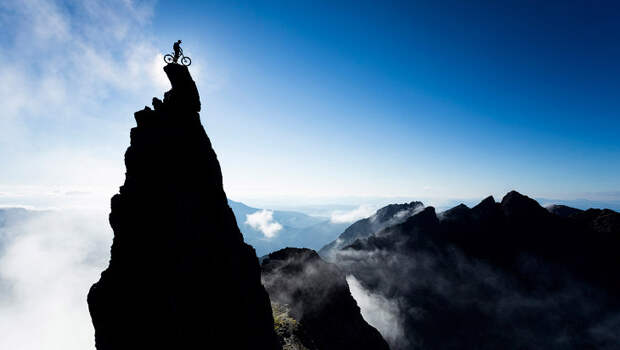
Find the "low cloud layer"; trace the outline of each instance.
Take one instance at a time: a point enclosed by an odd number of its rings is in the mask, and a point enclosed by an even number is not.
[[[394,349],[475,347],[480,342],[474,335],[483,331],[488,348],[551,348],[574,349],[583,348],[614,349],[620,340],[620,317],[606,293],[576,280],[569,276],[561,267],[549,265],[531,256],[522,256],[519,265],[520,273],[531,277],[535,290],[523,289],[516,276],[477,260],[466,258],[456,249],[446,256],[421,249],[413,253],[403,254],[393,251],[381,250],[363,251],[345,250],[338,253],[338,266],[355,275],[347,278],[351,291],[359,306],[366,321],[377,328]]]
[[[273,211],[264,209],[251,214],[246,215],[246,224],[250,225],[252,228],[261,232],[265,235],[266,238],[270,238],[274,237],[283,228],[282,225],[273,219]]]
[[[0,230],[0,332],[0,349],[43,350],[81,350],[94,348],[94,332],[86,301],[88,291],[108,262],[112,234],[106,219],[107,214],[96,212],[67,212],[50,211],[46,212],[30,212],[27,216],[22,215],[13,223],[4,215],[5,224]]]
[[[365,205],[361,205],[353,210],[347,211],[335,211],[331,214],[331,218],[330,218],[333,223],[351,223],[358,220],[371,216],[375,212],[377,208],[375,206]]]

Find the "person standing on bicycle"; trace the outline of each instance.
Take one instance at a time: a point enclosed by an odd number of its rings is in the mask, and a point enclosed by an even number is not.
[[[177,63],[178,59],[182,53],[182,49],[181,49],[180,45],[182,42],[183,41],[179,40],[173,44],[174,56],[173,62],[176,63]]]

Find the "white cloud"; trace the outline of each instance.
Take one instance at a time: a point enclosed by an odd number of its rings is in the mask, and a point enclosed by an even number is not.
[[[245,223],[249,225],[253,228],[260,231],[264,234],[266,238],[272,238],[282,229],[282,225],[273,219],[273,211],[264,209],[251,214],[246,215],[246,221]]]
[[[33,217],[8,228],[0,229],[1,242],[0,267],[0,348],[31,350],[45,349],[56,350],[94,349],[94,333],[86,300],[88,291],[106,265],[112,235],[104,212],[37,212]]]
[[[391,344],[402,340],[404,336],[404,332],[401,321],[399,307],[394,301],[389,300],[381,295],[372,293],[365,289],[357,279],[352,275],[347,275],[346,278],[351,294],[360,308],[364,320],[377,329],[386,340]]]
[[[376,206],[364,205],[360,205],[359,207],[354,209],[350,211],[334,211],[331,215],[331,221],[334,223],[349,223],[371,216],[377,210]]]
[[[48,185],[60,177],[68,185],[80,174],[93,185],[112,184],[107,176],[98,176],[98,169],[108,169],[111,162],[116,164],[114,172],[122,175],[122,148],[126,147],[128,128],[133,124],[132,115],[154,96],[159,96],[168,85],[162,70],[157,71],[163,64],[159,49],[154,46],[153,39],[146,31],[153,11],[153,3],[124,0],[97,1],[91,0],[9,0],[0,2],[0,28],[4,50],[13,56],[0,67],[0,158],[8,171],[0,173],[0,183]],[[77,158],[88,159],[89,166],[62,160]],[[46,165],[46,169],[32,169],[33,164],[42,167]]]
[[[18,55],[18,59],[7,62],[4,66],[3,76],[16,71],[18,80],[11,85],[28,88],[17,93],[22,99],[22,112],[35,108],[39,111],[45,111],[50,107],[70,107],[83,98],[88,98],[110,89],[137,92],[155,82],[149,72],[150,66],[144,63],[157,56],[158,52],[142,28],[142,24],[148,18],[146,9],[137,11],[132,2],[120,0],[112,1],[72,1],[68,3],[50,0],[3,1],[2,7],[15,14],[2,22],[3,31],[10,37],[12,46],[4,49]],[[71,105],[57,105],[71,101]]]

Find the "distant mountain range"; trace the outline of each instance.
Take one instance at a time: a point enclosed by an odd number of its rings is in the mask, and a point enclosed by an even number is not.
[[[544,198],[535,198],[538,202],[544,206],[550,203],[554,205],[562,205],[577,208],[583,210],[590,209],[588,208],[610,209],[616,211],[620,211],[620,200],[595,200],[581,199],[563,200]]]
[[[349,223],[334,223],[328,218],[311,216],[300,212],[290,211],[269,210],[250,207],[240,202],[228,200],[228,203],[235,215],[238,226],[242,233],[246,242],[254,247],[259,257],[286,247],[308,248],[316,250],[334,239],[345,230]],[[271,237],[266,236],[265,232],[261,231],[260,226],[252,225],[247,221],[249,216],[263,211],[268,212],[270,219],[268,223],[281,225],[281,228]]]
[[[290,211],[268,210],[251,207],[239,202],[228,200],[229,205],[233,211],[239,228],[243,235],[246,242],[254,247],[258,257],[264,256],[270,253],[286,247],[308,248],[316,250],[334,239],[345,230],[349,223],[335,223],[326,217],[311,216],[300,212]],[[42,213],[42,211],[19,208],[0,208],[0,251],[2,247],[3,237],[6,233],[6,228],[12,225],[19,225],[26,220]],[[256,214],[263,211],[271,213],[272,223],[277,223],[282,226],[273,237],[267,237],[260,229],[249,224],[247,220],[248,215]]]

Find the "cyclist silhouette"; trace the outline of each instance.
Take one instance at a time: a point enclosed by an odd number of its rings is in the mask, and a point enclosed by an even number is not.
[[[164,54],[164,61],[168,64],[178,64],[179,60],[183,66],[187,66],[191,65],[191,58],[184,55],[182,50],[180,46],[183,41],[179,40],[173,43],[173,47],[174,53]]]
[[[178,59],[182,53],[183,52],[180,46],[180,45],[182,42],[183,41],[179,40],[173,44],[174,55],[173,62],[176,63],[177,63]]]

